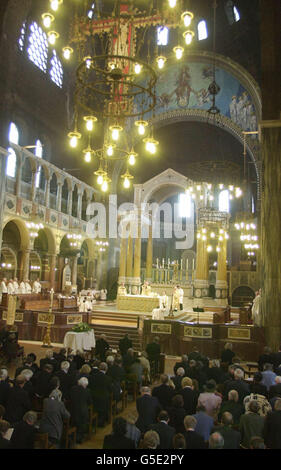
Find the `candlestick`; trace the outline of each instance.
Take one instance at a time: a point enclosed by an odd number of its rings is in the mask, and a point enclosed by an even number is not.
[[[194,271],[194,260],[193,258],[192,264],[192,268]]]
[[[188,266],[189,262],[188,261],[188,257],[186,260],[186,269],[188,272]]]

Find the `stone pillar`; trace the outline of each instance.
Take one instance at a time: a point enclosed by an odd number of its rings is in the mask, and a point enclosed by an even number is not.
[[[44,281],[48,281],[50,276],[50,272],[49,263],[48,255],[44,255],[42,261],[42,280]]]
[[[261,82],[262,104],[262,121],[260,126],[262,151],[263,181],[263,191],[261,205],[261,278],[262,320],[265,330],[266,344],[277,351],[281,341],[281,297],[280,293],[281,279],[281,266],[280,262],[281,250],[281,216],[280,180],[281,170],[280,166],[281,156],[281,124],[280,113],[281,105],[280,78],[281,58],[280,54],[281,32],[280,0],[260,0],[261,55]]]
[[[149,233],[147,243],[146,262],[146,280],[150,282],[152,282],[152,274],[153,254],[153,248],[152,229],[152,220],[151,223],[149,226]]]
[[[207,241],[201,238],[197,240],[196,263],[196,269],[194,285],[194,294],[195,298],[200,299],[204,297],[208,297],[209,291],[209,273],[207,243]]]
[[[50,288],[53,288],[55,291],[55,279],[56,273],[57,259],[57,255],[55,254],[51,254],[49,260],[50,267],[49,276]]]
[[[22,172],[23,162],[23,158],[17,158],[18,164],[17,163],[16,176],[16,180],[15,195],[18,197],[20,197],[21,193],[21,186]]]
[[[91,218],[92,216],[88,214],[87,213],[87,209],[88,207],[91,203],[92,198],[91,197],[87,197],[86,204],[86,221],[88,222]]]
[[[63,183],[62,181],[58,181],[57,192],[56,206],[56,210],[59,212],[61,212],[62,196],[62,191]]]
[[[78,255],[75,255],[73,258],[72,268],[71,279],[72,284],[72,288],[76,288],[77,286],[77,271]]]
[[[45,186],[45,204],[46,208],[49,208],[50,202],[50,185],[51,177],[49,176],[50,177],[46,179]]]
[[[126,282],[129,288],[129,292],[131,289],[131,285],[133,270],[133,239],[130,233],[128,237],[127,249],[127,253],[126,272]]]
[[[71,189],[73,188],[69,189],[68,194],[67,211],[67,214],[71,216],[72,214],[72,209],[73,193],[73,189]]]
[[[216,288],[216,300],[220,305],[225,306],[227,305],[227,286],[228,288],[227,281],[227,239],[224,237],[222,241],[219,241],[218,246],[219,250],[217,260],[217,272],[215,290]]]
[[[132,285],[132,294],[140,294],[141,276],[141,240],[142,242],[141,235],[141,221],[140,214],[139,214],[137,222],[138,226],[137,227],[137,237],[135,240],[134,264],[133,274]]]
[[[79,190],[78,194],[77,211],[77,218],[81,219],[82,215],[82,201],[83,191],[81,190]]]
[[[20,280],[20,281],[29,279],[30,261],[30,250],[28,249],[24,249],[23,251],[22,249],[21,256],[20,271],[18,276]]]
[[[127,240],[125,234],[125,226],[123,225],[122,227],[120,245],[120,259],[119,274],[118,283],[119,285],[126,282],[126,256]]]
[[[31,191],[31,201],[34,202],[36,197],[36,182],[37,168],[32,170],[32,174]]]
[[[7,158],[7,154],[6,150],[0,148],[0,249],[2,245],[3,226],[4,204],[5,200],[6,188],[6,172]]]

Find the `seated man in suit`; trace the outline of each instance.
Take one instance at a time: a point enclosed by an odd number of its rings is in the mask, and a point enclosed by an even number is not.
[[[70,391],[70,406],[71,416],[73,424],[77,427],[77,442],[80,443],[82,442],[84,437],[88,430],[89,420],[89,411],[88,407],[92,404],[92,399],[90,390],[88,388],[88,379],[85,377],[81,377],[77,382],[77,384],[72,387]]]
[[[97,357],[98,358],[102,361],[104,362],[106,359],[106,352],[111,348],[106,340],[106,335],[101,333],[100,338],[98,338],[96,342],[95,353]]]
[[[110,403],[110,398],[112,391],[112,381],[110,377],[106,375],[108,368],[107,363],[101,363],[99,367],[99,371],[95,374],[90,382],[90,388],[91,390],[94,409],[98,414],[98,418],[99,426],[104,426],[108,418],[108,414]]]
[[[160,440],[159,449],[171,449],[172,447],[173,442],[173,438],[175,434],[175,429],[168,424],[169,422],[169,416],[167,412],[163,410],[159,414],[158,419],[158,423],[151,426],[151,429],[157,432],[159,436]]]
[[[138,418],[136,422],[136,426],[140,429],[141,432],[145,432],[150,429],[150,425],[157,423],[157,417],[161,408],[161,406],[157,398],[151,396],[151,389],[148,387],[141,387],[141,397],[138,398],[136,402],[136,406],[138,414]]]
[[[16,424],[10,440],[11,448],[16,449],[33,449],[36,432],[36,428],[34,427],[37,421],[37,413],[33,411],[29,411],[24,414],[22,421],[21,421]]]
[[[161,406],[162,406],[163,410],[167,410],[171,405],[171,401],[173,396],[174,396],[174,390],[173,388],[169,386],[169,377],[165,374],[160,375],[161,385],[154,387],[152,391],[152,396],[157,397]]]

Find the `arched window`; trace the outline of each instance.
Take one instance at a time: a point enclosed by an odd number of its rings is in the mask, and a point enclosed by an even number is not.
[[[29,46],[27,50],[28,56],[31,61],[44,72],[48,71],[47,70],[48,52],[48,41],[46,33],[42,29],[35,21],[30,26],[30,33],[28,38],[28,42]]]
[[[207,38],[208,37],[208,33],[206,21],[205,20],[201,20],[198,24],[197,28],[198,34],[198,40],[203,40]]]
[[[160,26],[157,29],[157,45],[164,46],[166,46],[168,43],[169,31],[168,27]]]
[[[229,192],[228,190],[224,190],[220,192],[219,197],[219,211],[224,212],[229,212]]]
[[[233,6],[233,9],[234,21],[237,22],[240,20],[240,15],[239,11],[236,6]]]
[[[62,65],[57,55],[55,50],[53,50],[53,57],[52,57],[50,62],[51,66],[50,73],[51,79],[57,86],[61,88],[62,87],[63,79],[63,70]]]
[[[14,178],[16,173],[16,164],[17,160],[15,150],[14,152],[13,148],[9,147],[8,150],[9,154],[8,154],[6,170],[6,175],[11,177]],[[9,142],[18,145],[19,141],[19,133],[16,125],[12,122],[11,122],[9,127],[9,131],[8,138]]]
[[[88,18],[92,19],[94,15],[95,3],[92,3],[91,8],[88,12],[87,14]]]
[[[19,47],[20,50],[23,51],[25,39],[26,29],[26,22],[24,22],[21,29],[20,36],[18,41]]]
[[[37,138],[35,145],[35,155],[40,158],[42,158],[43,152],[43,147],[41,141],[38,139]],[[41,174],[41,166],[39,166],[37,172],[35,182],[36,188],[39,188],[40,184]]]
[[[184,218],[189,218],[192,216],[193,204],[190,194],[182,193],[179,196],[179,217]]]

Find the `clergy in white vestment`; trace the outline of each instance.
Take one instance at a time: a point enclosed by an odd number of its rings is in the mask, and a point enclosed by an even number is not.
[[[100,300],[104,300],[104,302],[107,298],[107,289],[101,289],[100,296]]]
[[[26,292],[25,282],[23,281],[21,281],[20,284],[19,289],[19,293],[21,294],[25,294]]]
[[[33,292],[37,294],[41,293],[41,286],[39,278],[36,278],[38,279],[34,281],[33,286]]]
[[[261,288],[260,290],[256,292],[256,296],[253,302],[252,311],[253,324],[256,326],[262,326],[261,309],[261,304],[262,300],[261,295]]]
[[[160,296],[160,308],[164,309],[168,309],[169,300],[168,296],[167,296],[165,291],[164,291],[162,296]]]
[[[183,302],[184,292],[182,288],[181,289],[180,285],[177,285],[177,289],[179,298],[179,302],[180,310],[183,310]]]
[[[26,294],[30,294],[32,291],[32,290],[29,280],[26,280],[25,283]]]
[[[118,287],[118,291],[117,295],[127,295],[127,290],[124,283],[123,283]]]
[[[14,288],[14,293],[17,294],[19,293],[19,288],[18,279],[16,278],[15,277],[13,282]]]
[[[6,293],[7,293],[7,279],[5,278],[3,278],[1,282],[1,294]]]
[[[10,295],[15,294],[15,292],[13,280],[9,280],[7,287],[7,293]]]

